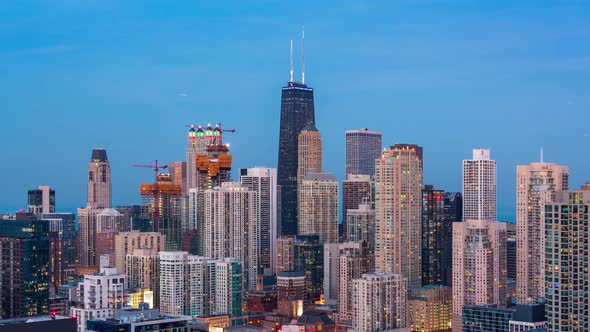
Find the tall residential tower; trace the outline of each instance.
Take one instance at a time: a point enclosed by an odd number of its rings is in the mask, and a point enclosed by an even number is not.
[[[463,161],[463,220],[487,220],[496,221],[496,162],[490,159],[490,149],[473,149],[473,159]]]

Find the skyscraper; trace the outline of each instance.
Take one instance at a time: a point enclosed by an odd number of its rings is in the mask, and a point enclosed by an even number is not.
[[[346,175],[353,174],[361,174],[368,175],[372,177],[375,175],[375,159],[379,158],[381,154],[382,138],[381,132],[371,131],[367,128],[362,128],[357,130],[346,130],[345,134],[346,138]]]
[[[287,86],[282,88],[278,162],[278,183],[281,187],[281,230],[280,235],[293,235],[297,234],[297,196],[298,154],[298,136],[302,129],[308,124],[315,125],[314,100],[313,89],[305,85],[303,70],[302,71],[302,82],[298,83],[294,81],[293,74],[292,59],[291,62],[291,76]],[[291,60],[292,58],[292,47],[291,49]]]
[[[353,280],[352,284],[353,290],[353,305],[354,311],[352,323],[354,331],[387,331],[402,328],[409,327],[408,311],[407,304],[407,293],[408,283],[407,279],[398,274],[384,273],[372,273],[365,274],[359,279]]]
[[[133,231],[131,232],[122,232],[115,235],[115,244],[114,265],[117,269],[117,273],[124,274],[125,272],[125,262],[126,256],[133,253],[134,249],[153,249],[156,253],[165,250],[166,236],[158,232],[145,232]]]
[[[125,274],[127,277],[127,287],[132,290],[137,289],[148,289],[153,292],[154,299],[152,307],[159,308],[159,299],[159,276],[160,272],[159,265],[159,256],[158,251],[154,248],[142,248],[140,249],[133,249],[132,253],[126,255],[125,260]]]
[[[49,285],[49,273],[48,269],[49,253],[48,222],[44,220],[37,220],[34,216],[17,214],[16,220],[0,220],[0,261],[1,265],[0,282],[0,316],[5,319],[27,316],[34,316],[48,313]]]
[[[344,240],[350,240],[348,237],[348,211],[358,209],[361,204],[369,204],[370,208],[374,203],[374,186],[371,180],[371,175],[359,174],[347,174],[347,178],[342,183],[342,209],[343,231],[342,235]],[[374,165],[374,160],[372,162]]]
[[[338,183],[336,179],[332,174],[320,173],[308,173],[302,181],[299,193],[299,205],[298,212],[299,216],[298,231],[298,235],[318,235],[320,244],[338,242]]]
[[[99,148],[93,150],[88,170],[88,191],[87,208],[111,208],[111,173],[110,164],[108,160],[106,150]]]
[[[473,149],[473,159],[469,160],[463,160],[463,220],[496,220],[496,162],[490,159],[490,149]]]
[[[323,245],[319,243],[319,236],[315,235],[303,236],[305,235],[297,235],[294,244],[294,271],[303,271],[305,274],[305,287],[306,297],[304,303],[307,305],[312,304],[321,299],[321,295],[323,294],[323,281],[324,274]]]
[[[78,249],[79,263],[78,270],[79,274],[83,274],[95,272],[98,266],[98,261],[96,253],[97,215],[103,209],[111,207],[111,171],[110,166],[105,149],[97,148],[92,151],[88,169],[88,195],[86,208],[78,208]]]
[[[143,204],[146,208],[146,214],[150,220],[154,225],[154,230],[159,231],[166,236],[166,250],[176,250],[180,249],[182,236],[182,192],[181,185],[173,183],[169,174],[158,174],[156,183],[144,183],[140,184],[140,193],[142,197]]]
[[[486,220],[468,220],[453,223],[453,264],[452,268],[453,274],[452,282],[453,298],[453,331],[461,331],[461,317],[464,305],[497,303],[502,308],[506,303],[506,223]]]
[[[43,213],[55,213],[55,190],[50,188],[49,186],[39,186],[38,189],[28,190],[28,201],[27,208],[28,212],[36,214]]]
[[[240,183],[248,189],[257,193],[256,198],[256,207],[258,224],[260,225],[260,264],[265,276],[272,276],[275,269],[275,262],[276,250],[275,245],[277,236],[279,211],[279,203],[280,193],[277,185],[276,168],[257,167],[255,168],[240,169]]]
[[[447,221],[444,206],[444,191],[435,189],[432,185],[425,185],[422,195],[422,285],[450,285],[450,281],[447,277],[450,273],[451,265],[445,265],[445,262],[451,262],[452,252],[452,221]]]
[[[554,201],[556,190],[568,190],[568,167],[545,162],[534,162],[529,165],[518,165],[516,173],[516,195],[517,202],[516,206],[517,240],[517,296],[518,302],[533,301],[543,297],[545,283],[543,279],[544,266],[540,253],[544,251],[542,247],[545,233],[541,226],[544,216],[544,205]]]
[[[303,180],[306,174],[313,173],[322,173],[322,142],[320,133],[314,124],[308,123],[301,131],[298,136],[298,158],[297,177],[298,185],[297,190],[299,191]]]
[[[60,241],[63,241],[63,246],[61,254],[63,260],[61,264],[61,269],[56,271],[51,281],[54,287],[58,287],[66,282],[67,276],[75,274],[75,266],[77,258],[76,247],[76,240],[75,217],[74,213],[53,213],[49,214],[42,214],[40,219],[47,220],[50,234],[55,234]]]
[[[256,203],[256,193],[236,182],[224,182],[221,186],[205,191],[205,256],[216,259],[221,259],[229,257],[238,259],[243,268],[244,280],[245,287],[250,290],[260,290],[262,286],[262,274],[260,270],[260,226],[257,218]]]
[[[367,242],[370,250],[374,255],[375,247],[375,211],[370,204],[361,204],[358,209],[348,210],[346,219],[347,221],[347,236],[349,241],[356,242]]]
[[[548,332],[566,331],[580,332],[590,330],[590,313],[588,305],[590,298],[590,293],[588,289],[590,252],[588,248],[590,217],[589,213],[590,205],[590,185],[586,184],[580,190],[558,191],[554,201],[545,205],[543,225],[544,233],[544,248],[541,252],[544,271],[545,294]]]
[[[383,152],[380,158],[376,160],[375,170],[376,204],[376,269],[380,272],[400,274],[406,278],[409,286],[421,286],[421,212],[423,153],[422,147],[412,144],[396,144]]]

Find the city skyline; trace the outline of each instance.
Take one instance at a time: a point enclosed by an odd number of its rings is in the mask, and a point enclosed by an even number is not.
[[[286,5],[256,6],[265,10],[263,15],[235,6],[212,5],[209,16],[199,15],[200,4],[183,4],[167,13],[179,20],[171,22],[157,13],[160,7],[153,5],[142,8],[133,4],[60,4],[53,8],[28,8],[40,23],[18,30],[25,23],[17,15],[21,9],[6,5],[2,35],[7,40],[0,52],[3,94],[9,126],[0,133],[0,140],[8,143],[3,159],[12,161],[4,165],[1,212],[13,213],[20,208],[26,209],[26,191],[45,184],[56,190],[57,212],[72,211],[86,202],[84,166],[93,147],[107,148],[112,166],[113,206],[140,202],[137,185],[150,180],[148,173],[132,168],[132,164],[183,160],[187,123],[221,122],[239,131],[228,139],[235,156],[235,169],[264,165],[276,168],[276,150],[279,132],[280,100],[276,95],[289,79],[289,39],[298,40],[302,23],[306,30],[306,82],[316,90],[316,123],[326,147],[323,167],[340,181],[344,179],[344,130],[367,127],[383,133],[383,147],[401,143],[414,143],[424,147],[424,182],[449,191],[461,190],[461,160],[468,159],[472,148],[490,148],[498,167],[498,220],[515,219],[515,165],[538,161],[541,144],[547,161],[570,166],[572,189],[587,180],[584,170],[590,168],[590,160],[577,152],[587,149],[590,137],[586,127],[588,98],[585,94],[588,46],[582,43],[590,30],[583,13],[589,4],[540,2],[518,6],[503,2],[473,6],[461,1],[446,9],[447,1],[426,1],[413,4],[403,1],[395,5],[379,3],[358,5],[345,3],[323,21],[330,9],[320,6],[311,11],[311,3],[303,2],[301,8],[294,8],[278,29],[267,27],[281,19]],[[40,130],[43,140],[31,134],[30,118],[58,131]],[[160,28],[146,31],[133,25],[155,16]],[[37,167],[23,151],[32,151],[51,167]],[[228,90],[225,81],[247,79],[251,84]],[[555,114],[577,121],[553,121]],[[295,78],[299,80],[300,65],[295,57]],[[69,25],[80,26],[80,32],[66,32]],[[201,18],[195,21],[182,15],[185,11]],[[463,32],[465,26],[475,22],[472,32]],[[551,19],[552,27],[542,26],[543,19]],[[526,50],[519,46],[522,39],[529,40]],[[69,10],[86,19],[68,17]],[[380,17],[374,23],[367,20],[373,15]],[[109,18],[114,26],[103,29]],[[48,24],[61,19],[65,25]],[[435,127],[445,119],[444,128]],[[122,45],[137,36],[129,46]],[[474,15],[469,19],[458,13]],[[397,126],[402,122],[416,125]],[[488,39],[477,39],[483,33]]]

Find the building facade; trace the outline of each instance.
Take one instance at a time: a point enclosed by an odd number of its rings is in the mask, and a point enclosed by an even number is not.
[[[260,225],[258,221],[257,202],[257,193],[235,182],[224,182],[220,187],[216,187],[205,192],[205,256],[217,259],[229,257],[237,258],[243,266],[244,278],[244,284],[248,290],[262,290],[262,273],[260,261]]]
[[[407,279],[398,274],[382,273],[373,273],[369,274],[364,274],[362,278],[353,280],[352,284],[353,292],[353,304],[354,312],[352,322],[352,327],[354,332],[371,331],[385,331],[409,327],[407,301]]]
[[[422,222],[421,226],[422,238],[422,285],[449,285],[451,280],[447,277],[451,274],[451,265],[444,265],[451,261],[452,253],[452,221],[447,221],[444,205],[444,190],[437,190],[431,185],[426,185],[422,191]]]
[[[320,173],[308,173],[303,180],[300,187],[299,196],[299,206],[298,211],[299,215],[298,222],[298,235],[318,235],[320,244],[338,242],[338,182],[332,174]]]
[[[153,249],[155,252],[164,251],[166,242],[166,235],[156,232],[146,232],[133,231],[129,232],[122,232],[115,235],[115,244],[114,265],[117,269],[118,273],[124,274],[126,270],[125,264],[126,256],[133,253],[134,249]]]
[[[345,134],[346,138],[346,175],[353,174],[359,174],[368,175],[372,177],[375,175],[375,159],[379,158],[381,154],[382,138],[381,132],[376,131],[372,131],[367,128],[363,128],[356,130],[346,130]]]
[[[342,208],[343,232],[342,236],[344,240],[356,241],[348,238],[348,211],[358,209],[363,204],[367,204],[371,207],[374,207],[374,186],[371,180],[371,175],[357,174],[347,174],[347,178],[342,183]],[[372,162],[374,171],[374,159]]]
[[[286,87],[282,88],[279,142],[277,178],[281,191],[281,228],[280,235],[297,235],[297,197],[298,149],[298,136],[302,129],[308,124],[315,125],[314,100],[314,96],[313,89],[302,83],[298,83],[291,80]]]
[[[298,185],[297,190],[299,191],[304,177],[309,173],[323,173],[322,164],[322,143],[321,134],[314,124],[308,123],[301,131],[298,136],[298,154],[297,179]]]
[[[142,248],[140,249],[133,249],[132,253],[125,256],[125,274],[127,277],[127,285],[128,289],[139,289],[151,291],[154,296],[153,301],[153,307],[159,308],[159,290],[159,277],[160,271],[158,251],[154,248],[147,249]]]
[[[452,332],[452,290],[449,286],[433,285],[419,287],[410,287],[408,296],[409,308],[410,326],[413,331],[436,332],[434,331],[447,332]]]
[[[27,211],[34,214],[55,213],[55,190],[47,186],[39,186],[38,189],[28,190],[28,198]]]
[[[453,264],[452,268],[453,274],[453,331],[460,331],[462,310],[464,305],[497,304],[502,308],[506,306],[506,223],[486,220],[465,220],[467,221],[453,223]]]
[[[376,271],[399,274],[406,277],[410,286],[416,286],[421,285],[421,212],[423,152],[422,147],[412,144],[396,144],[383,152],[380,158],[376,160],[376,173],[375,178],[376,196]]]
[[[496,220],[496,161],[490,159],[490,149],[473,149],[473,158],[470,160],[463,160],[463,220]]]
[[[517,260],[517,299],[519,303],[536,300],[544,297],[544,282],[543,273],[545,269],[539,253],[543,251],[544,230],[542,228],[542,223],[545,205],[555,200],[555,191],[568,189],[568,167],[544,162],[535,162],[528,165],[518,165],[516,173],[516,211],[517,234],[516,238]]]
[[[543,227],[545,233],[543,242],[542,261],[545,268],[544,279],[547,319],[547,328],[548,332],[561,331],[588,331],[590,318],[589,308],[587,304],[590,300],[588,285],[589,278],[588,267],[590,256],[587,243],[590,235],[588,231],[590,220],[588,211],[590,206],[590,185],[586,184],[582,186],[581,190],[563,191],[558,191],[554,202],[545,205]]]
[[[276,241],[279,222],[279,203],[280,193],[277,184],[276,168],[257,167],[255,168],[240,169],[240,183],[251,191],[256,192],[256,207],[260,238],[259,244],[260,252],[260,265],[265,276],[272,276],[275,269]]]
[[[49,249],[48,222],[44,220],[38,220],[33,216],[25,216],[21,219],[17,213],[16,220],[0,220],[0,254],[1,263],[0,284],[0,316],[4,319],[48,314],[49,287]]]

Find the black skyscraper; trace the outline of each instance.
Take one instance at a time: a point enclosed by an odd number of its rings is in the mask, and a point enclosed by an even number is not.
[[[280,130],[277,183],[281,186],[281,224],[280,235],[297,235],[297,178],[298,156],[298,135],[305,125],[310,124],[315,125],[314,102],[313,89],[303,84],[290,81],[287,87],[282,87]]]

